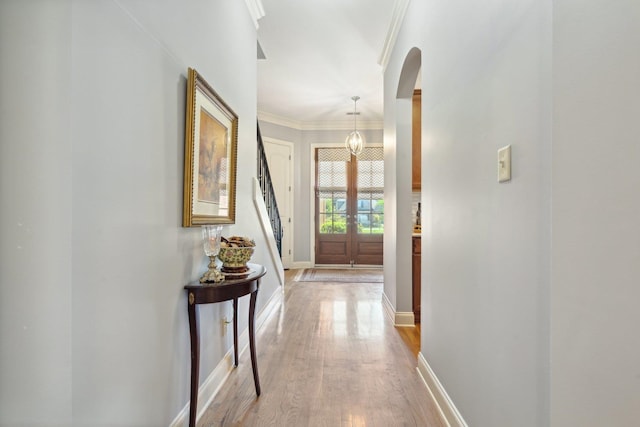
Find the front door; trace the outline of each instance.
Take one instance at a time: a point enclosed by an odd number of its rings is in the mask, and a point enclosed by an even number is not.
[[[357,157],[352,155],[344,148],[317,148],[315,154],[316,177],[315,186],[315,264],[343,264],[382,265],[383,254],[384,205],[383,200],[384,172],[383,147],[366,147]]]

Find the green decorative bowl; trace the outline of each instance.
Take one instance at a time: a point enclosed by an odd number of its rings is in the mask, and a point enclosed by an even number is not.
[[[254,251],[254,247],[221,247],[219,251],[218,256],[223,265],[223,271],[233,271],[246,270],[246,264],[250,259]]]

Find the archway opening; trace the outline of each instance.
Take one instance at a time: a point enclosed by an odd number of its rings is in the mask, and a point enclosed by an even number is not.
[[[413,113],[412,99],[421,67],[421,50],[415,47],[408,51],[399,76],[395,98],[395,110],[394,114],[395,136],[388,158],[393,164],[393,174],[389,176],[389,204],[394,210],[394,223],[385,237],[385,283],[388,279],[393,284],[384,290],[390,293],[389,299],[395,306],[395,326],[415,326],[415,315],[413,311],[412,260],[412,238],[415,213],[413,209],[412,172],[411,163],[412,159]],[[387,246],[387,239],[391,240]]]

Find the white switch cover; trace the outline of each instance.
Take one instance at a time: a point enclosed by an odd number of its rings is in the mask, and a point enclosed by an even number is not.
[[[498,182],[505,182],[511,180],[511,144],[498,150]]]

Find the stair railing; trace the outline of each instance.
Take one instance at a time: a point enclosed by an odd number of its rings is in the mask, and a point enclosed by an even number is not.
[[[269,170],[266,156],[259,126],[258,124],[257,129],[258,155],[257,170],[257,176],[270,220],[279,254],[282,256],[282,241],[283,231],[280,216]]]

